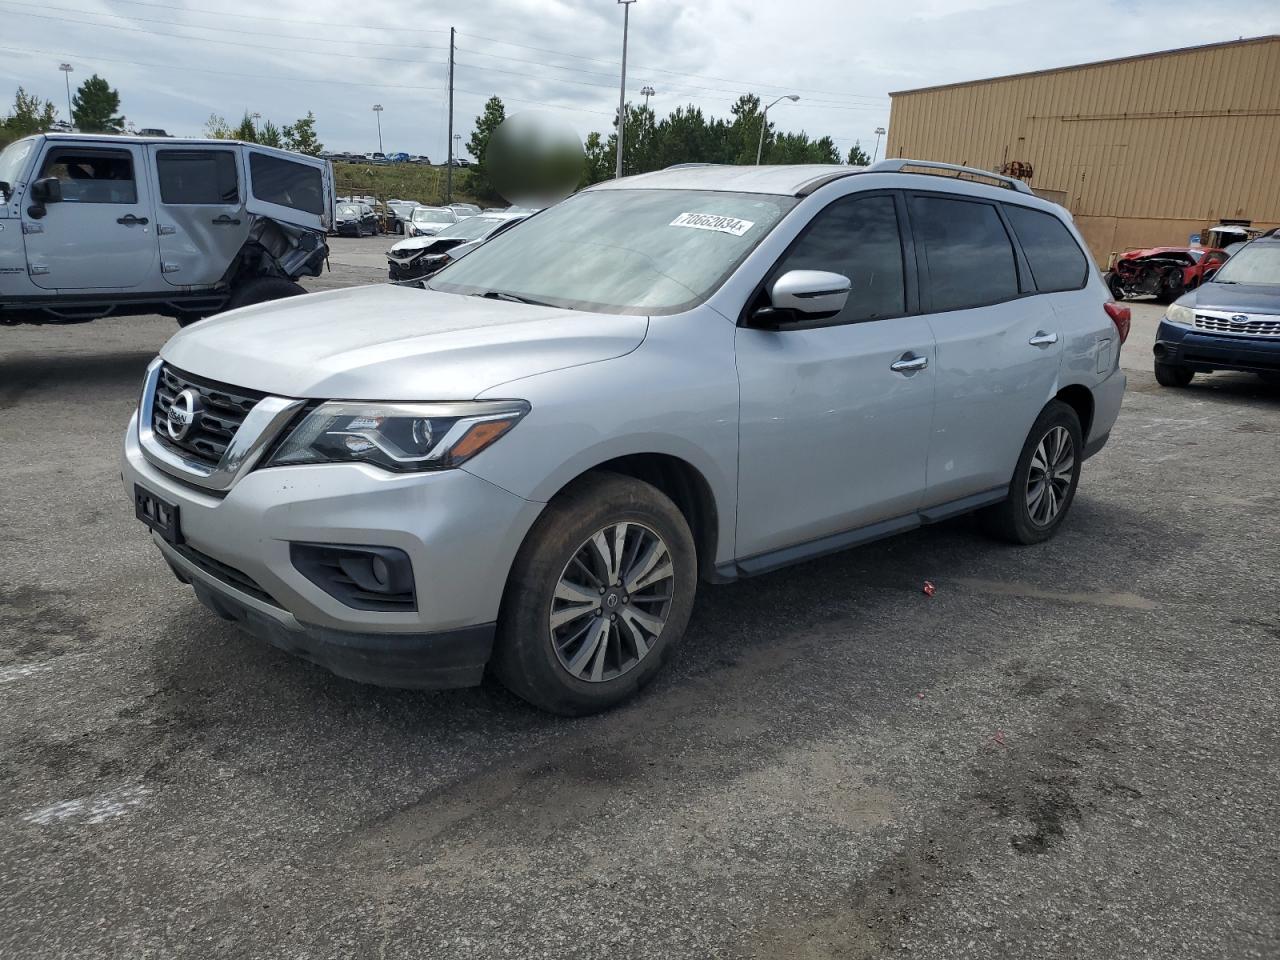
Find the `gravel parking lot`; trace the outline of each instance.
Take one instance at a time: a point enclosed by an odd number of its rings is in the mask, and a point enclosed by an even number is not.
[[[607,716],[566,722],[534,711],[494,686],[432,695],[356,686],[262,645],[212,617],[172,576],[133,515],[118,478],[119,443],[146,364],[177,327],[154,316],[63,327],[0,329],[0,774],[0,955],[17,958],[224,957],[612,957],[1260,958],[1280,956],[1280,543],[1275,504],[1280,465],[1280,391],[1246,375],[1216,374],[1178,392],[1154,384],[1149,353],[1160,308],[1140,303],[1124,358],[1131,386],[1109,447],[1087,465],[1071,518],[1054,542],[1020,550],[987,541],[966,518],[742,583],[702,591],[686,641],[668,671],[636,702]],[[333,270],[315,289],[383,279],[388,237],[334,243]]]

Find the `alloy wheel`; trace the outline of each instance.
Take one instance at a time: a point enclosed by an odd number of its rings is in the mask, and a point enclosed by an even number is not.
[[[1064,426],[1053,426],[1040,441],[1031,460],[1027,479],[1026,502],[1030,518],[1037,526],[1044,527],[1052,523],[1063,507],[1071,488],[1076,460],[1072,436]]]
[[[571,676],[587,682],[606,682],[627,673],[647,657],[660,637],[670,611],[675,582],[673,559],[663,539],[653,529],[636,522],[618,522],[598,531],[579,546],[563,570],[555,588],[549,623],[551,641],[559,662]]]

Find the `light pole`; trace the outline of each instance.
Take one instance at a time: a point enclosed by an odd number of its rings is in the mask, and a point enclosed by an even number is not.
[[[801,98],[797,95],[785,95],[778,98],[767,106],[762,110],[762,120],[757,154],[756,165],[761,165],[764,135],[767,127],[767,111],[783,100],[788,100],[792,102],[796,102]]]
[[[621,178],[623,174],[623,161],[625,118],[626,72],[627,48],[629,24],[629,6],[636,0],[617,0],[618,4],[624,5],[624,31],[621,70],[620,95],[618,114],[616,178]]]
[[[645,98],[645,108],[648,109],[649,103],[649,98],[657,93],[651,85],[645,85],[640,92]]]
[[[878,146],[880,141],[880,137],[886,133],[885,127],[875,127],[876,140],[872,158],[872,163],[875,163],[878,152]]]
[[[371,108],[375,113],[377,121],[379,153],[383,153],[383,145],[380,122],[380,116],[384,109],[381,104],[376,104]]]
[[[67,122],[69,128],[74,129],[74,124],[72,112],[72,105],[70,88],[69,83],[70,74],[73,70],[73,66],[69,63],[60,63],[59,69],[65,74],[66,85],[68,116]]]
[[[452,157],[455,159],[460,156],[462,135],[460,134],[453,134],[453,140],[455,147]]]

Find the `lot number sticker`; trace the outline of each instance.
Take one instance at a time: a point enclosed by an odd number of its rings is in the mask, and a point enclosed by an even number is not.
[[[731,217],[708,214],[687,212],[680,214],[669,226],[708,230],[725,233],[738,237],[742,236],[754,226],[754,222]]]

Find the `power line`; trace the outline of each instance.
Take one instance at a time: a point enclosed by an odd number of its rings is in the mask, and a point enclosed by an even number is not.
[[[86,10],[78,8],[24,2],[20,0],[2,0],[5,6],[31,7],[40,10],[51,10],[124,20],[137,23],[153,23],[186,29],[212,31],[251,36],[268,36],[283,39],[312,41],[350,45],[352,41],[348,38],[282,35],[277,32],[268,32],[256,30],[238,30],[234,28],[178,23],[171,19],[151,18]],[[368,40],[359,40],[360,45],[447,51],[446,46],[391,43]],[[127,28],[105,24],[83,24],[119,29]],[[18,15],[37,16],[20,12]],[[67,22],[83,23],[76,20]],[[46,19],[61,19],[50,17]]]

